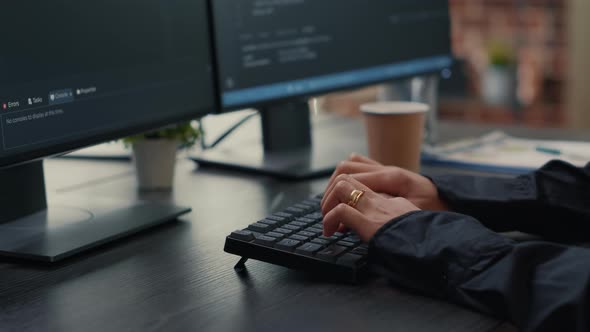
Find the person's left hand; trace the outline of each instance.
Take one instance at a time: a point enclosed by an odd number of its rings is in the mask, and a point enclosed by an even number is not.
[[[368,242],[383,225],[396,218],[412,211],[419,211],[420,209],[406,199],[401,197],[389,198],[376,193],[349,175],[340,175],[335,179],[335,183],[324,195],[324,203],[322,206],[322,211],[324,215],[324,236],[331,236],[337,231],[342,231],[347,228],[353,230],[364,242]],[[351,194],[355,190],[361,190],[365,192],[361,197],[355,207],[349,206]]]

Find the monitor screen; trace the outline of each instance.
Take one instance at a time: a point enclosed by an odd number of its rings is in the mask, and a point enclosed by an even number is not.
[[[214,110],[215,99],[207,16],[208,12],[206,0],[55,0],[49,1],[20,0],[0,2],[0,127],[0,167],[47,156],[192,118]]]
[[[239,0],[212,0],[216,47],[220,77],[219,82],[224,107],[233,108],[298,96],[303,96],[376,83],[409,76],[441,70],[451,65],[449,0]]]

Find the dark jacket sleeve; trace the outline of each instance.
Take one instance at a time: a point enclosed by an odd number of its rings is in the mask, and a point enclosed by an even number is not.
[[[541,236],[547,239],[562,240],[590,240],[590,164],[584,168],[579,168],[561,161],[552,161],[537,171],[514,178],[498,178],[450,175],[430,178],[437,187],[442,200],[446,202],[450,210],[475,217],[487,227],[499,232],[516,230]]]
[[[369,258],[376,269],[395,283],[431,296],[443,298],[501,318],[508,318],[523,331],[590,331],[590,249],[544,242],[533,242],[517,243],[493,232],[471,217],[449,212],[417,211],[394,220],[379,230],[370,243]]]

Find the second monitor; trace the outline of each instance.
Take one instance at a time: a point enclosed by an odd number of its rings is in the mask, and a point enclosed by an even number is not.
[[[331,173],[338,161],[344,159],[352,150],[341,137],[334,141],[332,132],[312,137],[307,98],[311,96],[439,71],[452,65],[448,0],[405,0],[401,1],[379,0],[368,2],[364,0],[304,0],[272,1],[250,0],[245,1],[215,0],[212,5],[219,88],[223,108],[228,111],[255,106],[260,111],[262,119],[263,144],[238,146],[234,145],[205,152],[196,160],[203,165],[217,165],[290,178],[304,178]]]

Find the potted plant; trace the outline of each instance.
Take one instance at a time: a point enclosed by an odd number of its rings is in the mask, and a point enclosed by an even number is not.
[[[517,68],[513,48],[506,43],[500,42],[493,42],[488,49],[488,65],[483,76],[482,91],[484,101],[492,105],[505,106],[509,106],[515,103],[517,96]]]
[[[193,146],[197,141],[200,136],[200,131],[189,122],[179,124],[163,128],[159,130],[139,135],[128,137],[123,140],[126,146],[131,147],[133,152],[133,156],[138,184],[139,190],[171,190],[173,183],[177,151],[182,148],[187,148]]]

